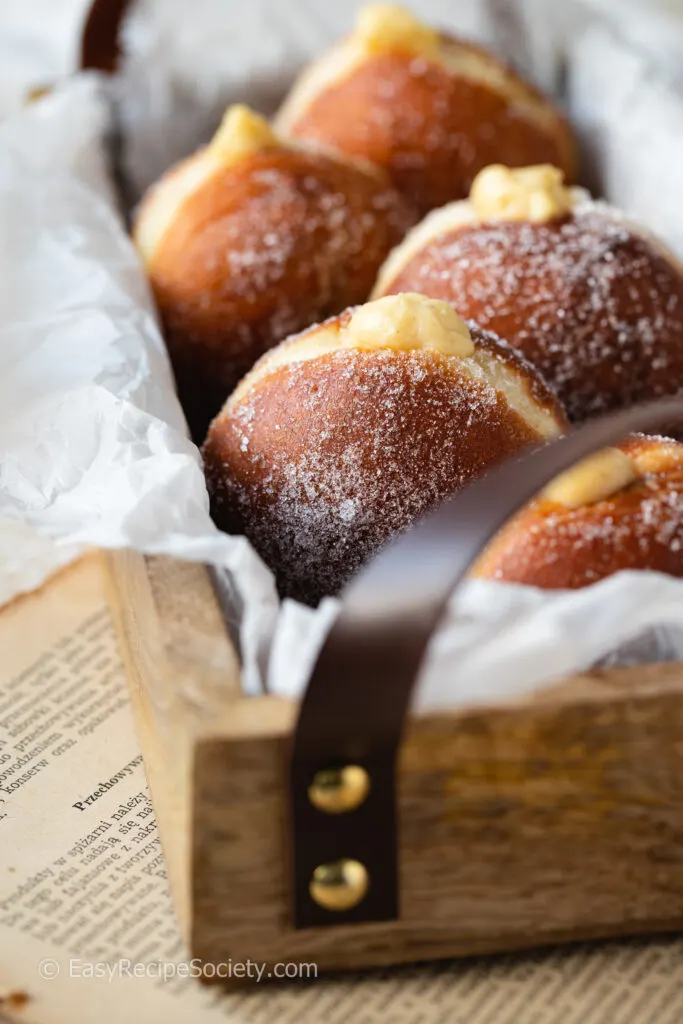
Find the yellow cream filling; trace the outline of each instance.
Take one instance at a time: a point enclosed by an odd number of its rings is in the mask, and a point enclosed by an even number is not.
[[[418,20],[408,11],[398,5],[390,4],[377,4],[362,8],[357,17],[354,37],[363,44],[368,52],[389,52],[396,50],[431,57],[439,57],[440,39],[438,32]]]
[[[569,508],[575,508],[596,503],[611,497],[640,478],[640,474],[632,459],[619,449],[613,448],[606,448],[580,461],[569,470],[561,474],[548,485],[541,494],[541,498]]]
[[[570,212],[574,204],[572,191],[564,187],[562,171],[550,165],[541,165],[515,169],[499,165],[492,165],[483,169],[474,180],[470,193],[470,203],[481,222],[490,220],[545,222]]]
[[[353,314],[348,325],[345,343],[357,348],[366,349],[389,348],[408,351],[419,349],[437,351],[445,355],[465,358],[474,354],[474,345],[466,324],[457,314],[451,305],[444,301],[427,298],[416,293],[403,293],[382,298],[359,307]]]
[[[280,140],[271,127],[267,119],[241,104],[237,104],[228,108],[218,129],[209,144],[209,150],[223,162],[233,162],[248,154],[280,146]]]

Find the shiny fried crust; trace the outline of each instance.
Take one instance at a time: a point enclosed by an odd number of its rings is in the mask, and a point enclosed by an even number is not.
[[[203,452],[214,517],[221,529],[246,534],[276,575],[281,593],[314,604],[324,595],[333,594],[393,535],[497,461],[540,439],[538,433],[483,376],[474,379],[461,361],[428,351],[362,350],[347,347],[309,361],[279,365],[263,375],[256,370],[212,424]],[[550,412],[556,430],[567,425],[555,399],[534,371],[499,341],[469,325],[474,341],[500,368],[521,378],[524,396]]]
[[[414,215],[381,172],[307,150],[277,148],[248,157],[233,166],[215,172],[183,204],[158,246],[148,267],[181,397],[196,438],[202,441],[209,422],[237,382],[262,353],[293,332],[368,297],[380,263],[414,221]]]
[[[625,569],[650,569],[678,577],[683,576],[683,445],[672,440],[639,435],[618,446],[633,459],[641,477],[612,497],[587,506],[571,509],[541,498],[530,503],[492,542],[473,571],[473,576],[530,585],[546,589],[578,589]]]
[[[652,241],[641,236],[627,223],[598,204],[587,204],[567,217],[546,223],[504,222],[464,226],[439,233],[400,265],[391,279],[382,281],[382,295],[412,290],[452,302],[460,314],[501,335],[526,356],[554,387],[573,421],[677,392],[683,379],[683,273]]]
[[[539,92],[486,50],[450,36],[442,37],[446,48],[494,68],[508,80],[509,93],[495,88],[486,80],[458,74],[425,58],[398,52],[370,53],[344,77],[329,84],[292,118],[283,120],[282,126],[290,135],[325,144],[350,155],[366,158],[389,172],[393,182],[422,213],[468,195],[473,178],[484,167],[497,162],[513,167],[550,163],[564,170],[567,182],[573,180],[576,164],[574,143],[566,121]],[[536,107],[536,116],[528,116],[527,107]],[[517,102],[521,93],[525,108]]]

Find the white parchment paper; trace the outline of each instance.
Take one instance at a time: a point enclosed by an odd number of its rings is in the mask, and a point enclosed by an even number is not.
[[[0,514],[56,542],[59,549],[33,540],[26,550],[26,578],[32,585],[60,563],[79,546],[130,547],[218,564],[234,575],[245,606],[243,641],[247,685],[253,686],[257,652],[269,634],[278,605],[272,577],[245,540],[220,533],[210,519],[199,451],[186,436],[184,418],[174,393],[171,373],[141,266],[116,212],[102,158],[102,138],[109,112],[96,80],[85,76],[0,127],[0,222],[3,239],[0,255]],[[14,547],[0,569],[9,598],[8,580],[20,580]]]
[[[211,563],[226,573],[237,601],[246,688],[290,695],[300,694],[316,652],[339,607],[330,599],[314,612],[289,602],[279,608],[271,575],[244,539],[219,534],[210,519],[199,454],[188,438],[142,270],[116,210],[103,159],[103,137],[111,127],[114,98],[134,193],[211,130],[227,100],[248,99],[262,108],[271,106],[295,67],[348,24],[353,4],[327,5],[315,0],[300,8],[278,0],[259,0],[248,6],[238,27],[225,25],[213,0],[194,5],[191,30],[180,39],[169,20],[157,26],[143,4],[129,29],[136,48],[122,76],[104,90],[95,78],[80,78],[0,126],[0,218],[2,277],[0,300],[0,601],[34,585],[84,546],[128,547]],[[683,209],[679,207],[677,181],[683,161],[683,104],[672,63],[657,64],[650,48],[639,48],[601,17],[587,18],[572,4],[539,23],[539,0],[458,4],[458,11],[433,0],[422,11],[504,48],[547,86],[566,92],[577,127],[590,145],[590,167],[612,201],[656,227],[679,253],[683,252]],[[422,707],[493,700],[589,666],[621,649],[627,661],[683,658],[683,582],[648,573],[627,573],[577,593],[544,594],[533,589],[478,582],[466,585],[453,598],[446,621],[432,644],[418,699]],[[671,27],[665,54],[676,54],[679,40]]]

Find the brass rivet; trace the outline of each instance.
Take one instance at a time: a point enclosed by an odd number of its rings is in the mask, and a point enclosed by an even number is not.
[[[339,911],[347,910],[359,904],[366,894],[369,886],[368,872],[363,864],[353,859],[343,859],[329,864],[321,865],[315,869],[309,887],[310,895],[318,905],[328,910]]]
[[[358,765],[348,765],[342,768],[326,769],[317,771],[308,790],[309,801],[319,810],[332,814],[344,813],[355,809],[365,801],[370,789],[370,779],[366,770]]]

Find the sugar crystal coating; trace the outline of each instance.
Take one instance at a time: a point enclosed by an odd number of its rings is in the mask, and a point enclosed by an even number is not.
[[[202,440],[209,421],[240,378],[262,353],[291,333],[367,297],[383,258],[413,222],[413,214],[381,173],[298,147],[251,152],[238,163],[219,168],[185,201],[154,254],[149,270],[182,400],[197,439]]]
[[[542,494],[505,527],[485,552],[475,570],[476,575],[503,581],[524,583],[548,589],[575,589],[588,585],[623,569],[649,569],[683,577],[683,445],[669,439],[634,435],[619,447],[636,466],[637,476],[615,493],[600,501],[571,508],[558,504]]]
[[[564,119],[534,87],[527,83],[491,53],[472,43],[439,33],[436,46],[424,45],[418,53],[402,44],[390,45],[391,34],[385,34],[385,46],[367,49],[353,34],[306,69],[287,99],[275,122],[282,132],[328,145],[348,154],[365,157],[388,171],[395,184],[423,212],[466,195],[477,172],[495,162],[517,167],[547,163],[563,168],[569,180],[575,173],[574,143]],[[424,27],[419,39],[432,38],[433,33]]]
[[[497,222],[469,225],[436,236],[416,253],[384,287],[390,293],[414,290],[452,302],[458,312],[506,338],[537,366],[556,390],[572,418],[577,420],[676,392],[683,382],[683,276],[679,267],[650,241],[613,213],[596,204],[587,204],[563,219],[549,223]]]
[[[335,593],[386,540],[495,462],[540,439],[538,433],[491,382],[495,372],[522,380],[526,401],[551,411],[555,432],[564,425],[550,392],[504,345],[469,324],[470,333],[491,360],[492,370],[485,362],[444,356],[435,350],[359,349],[346,346],[307,361],[278,363],[264,375],[255,366],[253,387],[246,384],[213,423],[203,450],[213,510],[218,524],[231,531],[244,532],[277,575],[281,593],[314,603],[323,595]]]

